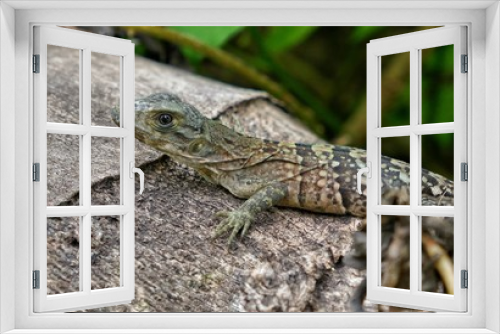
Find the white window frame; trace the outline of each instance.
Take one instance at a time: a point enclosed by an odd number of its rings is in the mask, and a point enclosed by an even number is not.
[[[219,2],[215,1],[192,2],[88,1],[3,1],[0,5],[0,107],[0,273],[0,332],[25,333],[41,333],[43,329],[61,329],[61,333],[77,332],[71,329],[87,329],[86,333],[118,332],[141,333],[144,329],[131,330],[140,326],[172,333],[181,328],[189,328],[196,333],[208,328],[215,332],[234,332],[238,329],[251,328],[255,332],[326,332],[373,333],[433,332],[500,333],[500,289],[499,230],[500,212],[500,176],[498,170],[500,159],[500,112],[500,15],[498,1],[330,1]],[[463,24],[468,26],[470,43],[469,108],[468,131],[472,134],[469,144],[470,160],[469,175],[471,179],[468,235],[472,238],[468,244],[469,287],[468,291],[469,309],[468,313],[395,314],[131,314],[33,314],[30,284],[32,263],[28,261],[32,239],[31,160],[32,106],[27,97],[32,95],[30,68],[32,28],[34,24],[89,25],[412,25],[417,26]]]
[[[133,43],[129,40],[105,36],[63,28],[43,25],[34,27],[34,53],[40,56],[39,73],[33,75],[34,83],[34,162],[39,163],[40,180],[33,185],[34,212],[33,216],[34,234],[34,250],[33,269],[39,271],[39,288],[34,290],[34,312],[69,311],[112,305],[127,304],[134,300],[135,284],[135,201],[133,171],[135,160],[135,119],[134,115],[135,85],[135,56]],[[79,217],[79,291],[48,295],[47,290],[47,221],[48,217]],[[80,54],[78,65],[80,69],[79,86],[79,124],[55,123],[47,121],[48,45],[74,49]],[[58,134],[79,136],[79,178],[80,206],[47,206],[47,134]],[[119,88],[120,127],[94,126],[91,121],[91,53],[111,55],[117,60],[120,71]],[[114,216],[119,216],[119,285],[112,288],[92,289],[91,240],[92,216]],[[91,150],[100,148],[91,146],[91,138],[112,138],[119,141],[119,164],[120,186],[119,203],[115,205],[91,205],[91,171],[92,165]]]
[[[372,170],[367,182],[367,299],[374,303],[436,311],[455,311],[462,312],[467,309],[467,290],[461,288],[460,275],[462,270],[467,270],[467,248],[462,246],[467,244],[466,233],[467,219],[467,189],[468,183],[460,180],[461,163],[467,163],[467,135],[466,126],[467,102],[467,85],[468,73],[462,73],[461,59],[467,52],[466,26],[450,25],[396,36],[372,40],[367,47],[367,164]],[[454,293],[450,294],[425,292],[421,290],[422,278],[422,217],[453,217],[454,245],[461,245],[454,248],[453,261]],[[452,44],[453,50],[453,83],[454,99],[452,106],[454,117],[453,122],[422,124],[422,88],[422,50],[440,47]],[[422,156],[421,135],[432,134],[452,133],[454,145],[453,161],[454,171],[454,206],[421,206],[422,182]],[[401,289],[381,286],[382,273],[381,224],[383,215],[404,216],[408,217],[409,227],[409,289]],[[398,126],[382,126],[382,62],[383,56],[405,53],[409,53],[410,63],[409,69],[410,75],[409,124]],[[407,137],[410,143],[409,151],[410,157],[410,203],[406,205],[386,205],[382,204],[381,169],[382,138]]]

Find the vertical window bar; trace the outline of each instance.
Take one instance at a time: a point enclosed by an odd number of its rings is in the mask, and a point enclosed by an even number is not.
[[[371,196],[372,200],[375,199],[375,205],[382,205],[381,198],[382,198],[381,175],[382,174],[381,167],[381,148],[382,138],[375,138],[376,146],[376,155],[373,159],[377,160],[372,163],[374,171],[377,171],[371,176],[376,179],[373,196]],[[375,228],[376,232],[376,243],[377,247],[376,258],[377,258],[376,263],[377,285],[379,288],[382,284],[382,220],[380,215],[376,215],[376,224]],[[377,56],[377,92],[376,96],[377,100],[377,126],[379,129],[382,125],[382,56]]]
[[[79,234],[80,238],[79,247],[79,291],[84,291],[84,274],[85,270],[84,263],[84,241],[83,237],[85,232],[84,231],[85,223],[84,218],[81,215],[79,225]],[[83,172],[85,163],[83,158],[84,156],[84,136],[80,135],[79,138],[79,190],[79,205],[84,206],[85,182],[86,178]],[[84,82],[83,73],[83,50],[80,49],[79,52],[79,89],[79,123],[83,126],[83,94],[84,90],[83,86]]]
[[[125,286],[125,279],[126,271],[125,269],[127,265],[126,260],[128,260],[126,247],[127,243],[125,239],[125,215],[121,215],[119,225],[120,231],[120,260],[119,258],[120,266],[120,285],[121,287]],[[125,151],[126,143],[124,138],[120,138],[120,205],[126,205],[125,197],[126,191],[125,180],[128,176],[126,169],[128,166],[128,162],[124,160],[126,156]],[[120,56],[120,63],[119,99],[120,117],[120,127],[125,129],[125,125],[128,120],[125,120],[124,113],[125,100],[124,99],[124,78],[125,80],[124,72],[125,68],[124,57]],[[130,217],[130,214],[126,215]]]
[[[410,52],[410,125],[412,128],[418,125],[420,120],[420,58],[418,49],[412,49]],[[419,162],[420,158],[420,136],[415,134],[412,130],[410,137],[410,205],[412,209],[419,204],[419,194],[420,166]],[[411,214],[410,217],[410,291],[415,292],[418,290],[418,281],[420,264],[418,263],[419,259],[420,241],[418,237],[418,216]]]
[[[82,138],[83,146],[81,159],[82,163],[82,187],[81,189],[82,205],[89,210],[83,218],[83,233],[81,236],[83,246],[81,259],[83,270],[81,273],[83,281],[83,291],[90,292],[91,288],[91,217],[90,213],[91,199],[91,136],[89,130]],[[90,130],[91,123],[91,50],[88,48],[83,49],[82,60],[82,80],[81,84],[82,94],[82,125],[87,126]]]
[[[417,267],[412,270],[416,270],[416,278],[417,282],[415,287],[418,291],[422,291],[422,263],[423,259],[422,252],[422,217],[416,217],[414,233],[415,233],[414,239],[416,240],[416,251],[414,256],[416,257],[416,265]],[[414,195],[415,201],[415,205],[421,205],[422,199],[422,137],[420,134],[417,138],[417,149],[413,159],[416,159],[417,170],[416,171],[416,184],[414,184],[416,195]],[[422,124],[422,50],[418,48],[417,53],[418,58],[416,66],[417,66],[416,72],[417,78],[417,114],[414,121],[417,124]]]
[[[121,269],[122,284],[125,288],[130,289],[131,298],[133,295],[135,281],[134,268],[135,251],[134,246],[134,227],[135,223],[134,218],[134,180],[128,177],[129,162],[134,160],[135,156],[134,151],[134,107],[134,65],[133,48],[131,48],[131,53],[126,55],[121,58],[122,67],[121,74],[121,86],[122,88],[120,97],[122,102],[120,107],[122,116],[124,123],[120,126],[130,132],[130,136],[124,137],[122,140],[123,148],[122,153],[122,171],[121,176],[123,184],[123,190],[122,197],[123,205],[129,209],[128,213],[122,216],[123,221],[121,225],[121,242],[124,244],[123,251],[120,255],[122,264]]]
[[[124,138],[121,138],[120,141],[120,205],[125,205],[124,199],[126,188],[125,190],[124,178],[128,176],[125,169],[128,168],[128,163],[125,159],[124,148]],[[127,121],[124,116],[124,108],[125,102],[123,97],[124,93],[124,58],[122,55],[120,58],[120,71],[119,92],[120,96],[119,97],[120,119],[120,127],[124,128]]]

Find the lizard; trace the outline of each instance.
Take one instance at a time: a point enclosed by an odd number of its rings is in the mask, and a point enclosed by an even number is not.
[[[222,220],[213,233],[214,238],[229,232],[228,246],[237,235],[245,236],[258,213],[276,206],[290,207],[314,212],[338,215],[350,215],[361,218],[366,218],[366,185],[363,181],[363,194],[356,191],[358,169],[366,167],[366,151],[358,148],[326,144],[307,144],[282,142],[248,136],[235,131],[216,120],[207,118],[196,108],[170,93],[158,93],[135,100],[135,137],[142,142],[166,154],[179,163],[183,163],[194,169],[207,181],[222,186],[235,196],[246,200],[240,207],[231,211],[220,211],[215,215]],[[381,162],[382,203],[403,197],[402,203],[409,198],[410,166],[405,162],[382,155]],[[453,205],[453,182],[438,174],[422,169],[422,204],[433,205]],[[119,108],[112,108],[111,115],[114,122],[119,124]]]

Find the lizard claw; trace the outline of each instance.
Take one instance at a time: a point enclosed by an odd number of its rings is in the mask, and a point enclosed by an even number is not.
[[[220,236],[226,232],[232,229],[231,233],[228,239],[228,246],[230,246],[232,242],[240,230],[242,230],[241,237],[245,235],[254,219],[253,215],[246,211],[235,210],[233,211],[222,211],[217,213],[216,216],[223,219],[215,231],[212,238],[216,238]]]

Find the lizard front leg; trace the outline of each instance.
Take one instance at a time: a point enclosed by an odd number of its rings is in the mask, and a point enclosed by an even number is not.
[[[257,214],[270,208],[279,203],[282,199],[286,197],[288,193],[288,188],[286,184],[280,183],[274,183],[264,187],[251,196],[248,200],[237,209],[232,211],[220,211],[215,215],[224,219],[222,221],[216,229],[213,238],[218,237],[227,231],[233,229],[228,240],[228,245],[230,245],[238,232],[242,229],[241,236],[242,237],[246,234],[252,222],[254,222]]]

